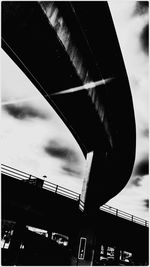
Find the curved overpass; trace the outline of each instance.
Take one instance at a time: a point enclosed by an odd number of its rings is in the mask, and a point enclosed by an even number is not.
[[[103,204],[122,190],[130,177],[134,162],[135,152],[135,123],[133,106],[131,93],[125,68],[110,13],[106,2],[61,2],[39,2],[2,2],[2,47],[7,53],[23,71],[53,107],[71,131],[78,142],[85,156],[92,150],[94,153],[88,186],[86,194],[85,210],[96,208]],[[82,90],[77,92],[57,95],[56,92],[76,87],[92,81],[104,80],[111,77],[113,78],[110,82],[88,90]]]

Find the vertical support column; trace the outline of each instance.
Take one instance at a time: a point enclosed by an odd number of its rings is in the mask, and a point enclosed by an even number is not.
[[[114,258],[116,263],[120,262],[119,261],[120,255],[120,248],[117,246],[115,249],[114,254]]]
[[[98,241],[97,243],[97,240],[95,240],[96,242],[95,243],[94,254],[93,265],[99,265],[100,255],[101,249],[101,245]]]
[[[108,247],[105,243],[104,245],[104,257],[107,257],[107,249]]]
[[[77,257],[78,255],[77,264],[79,266],[92,266],[93,264],[94,250],[94,246],[93,242],[94,237],[91,233],[87,231],[86,233],[84,232],[81,237],[79,242],[78,250],[78,254]],[[81,240],[85,240],[85,244],[83,246],[81,243],[82,241]]]
[[[95,216],[92,216],[92,214],[87,214],[89,215],[84,216],[83,220],[81,223],[80,229],[78,234],[77,247],[77,258],[76,265],[81,266],[92,266],[93,264],[95,248],[95,220],[96,220]]]

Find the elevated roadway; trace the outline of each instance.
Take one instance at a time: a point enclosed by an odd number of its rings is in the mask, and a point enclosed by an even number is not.
[[[135,120],[131,92],[123,60],[107,2],[49,2],[3,2],[2,4],[2,47],[5,51],[23,71],[41,93],[52,106],[68,127],[78,142],[86,158],[88,152],[94,151],[91,171],[86,193],[85,211],[90,212],[97,209],[111,198],[115,196],[126,184],[129,179],[131,174],[135,156],[135,144],[136,140],[135,131]],[[103,81],[108,78],[112,78],[109,83],[104,83],[97,87],[66,94],[54,94],[64,90],[84,85],[90,82]]]

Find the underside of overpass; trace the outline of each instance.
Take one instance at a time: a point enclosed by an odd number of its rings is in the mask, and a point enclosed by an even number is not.
[[[131,175],[135,154],[135,124],[134,113],[131,94],[127,76],[113,23],[107,2],[79,2],[33,2],[2,2],[2,47],[5,51],[23,71],[55,110],[73,134],[80,146],[86,158],[88,152],[94,151],[91,171],[86,194],[86,205],[85,209],[96,208],[105,203],[119,192],[126,184]],[[56,94],[58,92],[83,85],[94,81],[102,81],[101,85],[85,90],[75,91],[74,93]],[[108,78],[110,82],[104,82]]]

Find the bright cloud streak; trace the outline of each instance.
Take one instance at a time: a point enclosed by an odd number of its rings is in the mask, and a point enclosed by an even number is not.
[[[112,80],[114,78],[109,78],[107,79],[103,79],[98,81],[92,82],[87,83],[81,86],[76,87],[65,90],[58,92],[50,94],[52,95],[65,94],[72,93],[83,90],[87,90],[95,88],[95,87],[100,85],[104,85]]]

